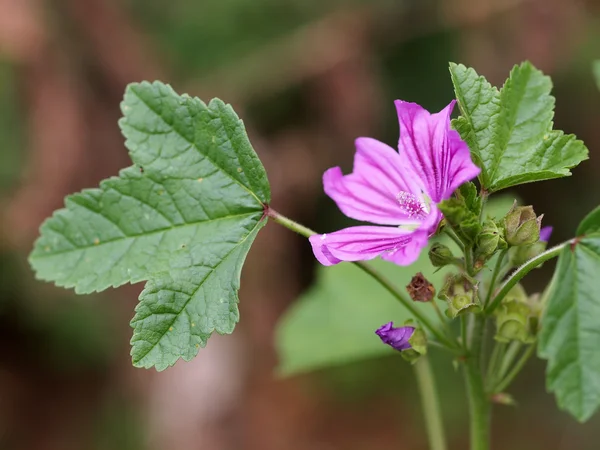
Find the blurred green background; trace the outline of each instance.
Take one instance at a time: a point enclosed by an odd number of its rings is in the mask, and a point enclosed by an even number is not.
[[[129,356],[130,321],[141,286],[129,286],[85,298],[34,280],[25,260],[42,220],[62,205],[63,195],[94,185],[130,163],[117,126],[120,98],[128,82],[158,78],[205,100],[215,96],[235,105],[268,172],[273,192],[273,207],[322,232],[348,223],[321,191],[321,173],[335,164],[350,169],[356,136],[372,136],[394,145],[399,135],[393,99],[416,101],[432,111],[441,109],[453,98],[447,61],[463,62],[500,86],[513,65],[527,58],[553,78],[557,102],[555,127],[578,135],[590,148],[590,159],[575,170],[575,177],[529,185],[509,194],[533,205],[555,229],[553,242],[569,237],[584,214],[599,203],[600,96],[592,76],[592,61],[600,57],[600,4],[592,0],[319,0],[0,0],[0,448],[9,450],[130,449],[292,450],[427,449],[412,370],[395,354],[382,350],[377,358],[353,360],[351,342],[332,368],[282,379],[276,370],[280,361],[275,349],[276,323],[303,293],[323,302],[323,314],[308,315],[305,340],[300,332],[294,342],[319,354],[330,329],[360,334],[370,322],[344,308],[344,288],[311,294],[310,285],[321,277],[306,241],[271,223],[259,236],[242,275],[241,323],[232,336],[214,336],[196,359],[159,373],[132,368]],[[534,359],[510,390],[519,406],[494,408],[493,449],[593,450],[600,447],[600,416],[581,426],[557,408],[544,387],[544,364]],[[466,449],[466,408],[461,380],[445,355],[431,351],[453,449]],[[547,264],[526,280],[529,293],[544,288],[554,264]],[[348,267],[341,274],[363,291],[370,292],[367,282]],[[361,306],[384,313],[378,298],[364,298]],[[399,285],[407,273],[398,273]]]

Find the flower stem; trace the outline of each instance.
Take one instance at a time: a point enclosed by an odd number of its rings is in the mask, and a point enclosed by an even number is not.
[[[484,387],[482,374],[479,366],[475,358],[469,357],[465,363],[465,375],[468,398],[469,402],[470,420],[470,450],[489,450],[490,432],[490,416],[491,408]]]
[[[491,314],[515,285],[526,275],[532,270],[546,261],[555,257],[561,252],[563,248],[572,243],[574,239],[572,239],[547,250],[546,251],[531,259],[515,270],[512,274],[506,281],[491,302],[487,304],[484,311],[487,315]]]
[[[433,325],[429,318],[422,313],[415,307],[413,302],[408,298],[383,275],[369,264],[362,261],[352,262],[377,281],[413,315],[418,322],[419,322],[437,338],[439,342],[454,351],[458,346],[447,338],[438,328]],[[307,238],[317,233],[310,229],[280,214],[276,211],[266,206],[265,215],[271,218],[277,223]]]
[[[510,343],[510,344],[503,358],[499,369],[497,373],[498,378],[503,379],[506,374],[509,370],[511,365],[521,349],[522,344],[518,341],[514,341]]]
[[[486,394],[480,362],[480,353],[486,317],[481,314],[472,317],[473,321],[470,336],[470,340],[469,353],[466,358],[465,363],[465,379],[469,403],[470,419],[470,450],[489,450],[490,432],[490,423],[491,405]]]
[[[314,231],[284,216],[279,213],[268,206],[267,206],[265,211],[265,215],[269,217],[279,224],[307,238],[317,233]]]
[[[504,249],[499,255],[490,282],[484,303],[483,304],[484,308],[489,303],[493,293],[503,262],[508,251],[508,249]]]
[[[463,315],[461,315],[460,318],[461,339],[462,346],[463,346],[466,351],[468,349],[467,322],[467,318]]]
[[[503,392],[502,391],[507,388],[514,379],[522,369],[535,350],[535,343],[529,347],[517,362],[510,372],[493,388],[493,393]]]
[[[503,359],[505,351],[506,344],[499,342],[495,342],[491,357],[489,358],[485,381],[486,383],[486,388],[487,392],[492,391],[495,381],[495,378],[494,378],[498,371],[498,367]]]
[[[429,361],[424,355],[414,364],[415,373],[420,393],[423,411],[429,442],[430,450],[447,450],[446,440],[435,382]]]
[[[447,319],[441,311],[435,299],[432,299],[430,302],[432,305],[440,321],[440,322],[446,331],[451,337],[452,335],[452,330]]]
[[[461,250],[462,251],[464,251],[464,245],[462,241],[451,227],[449,224],[444,227],[443,232],[447,234],[457,245]]]

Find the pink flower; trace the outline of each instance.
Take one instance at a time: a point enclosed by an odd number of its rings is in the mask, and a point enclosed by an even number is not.
[[[437,227],[442,217],[436,205],[451,196],[457,187],[477,176],[481,170],[472,162],[469,150],[456,131],[450,129],[450,117],[455,101],[438,113],[431,114],[417,104],[396,100],[396,104],[400,125],[399,151],[371,138],[357,138],[353,172],[344,176],[338,166],[324,172],[323,179],[325,193],[334,200],[344,214],[354,219],[374,223],[379,226],[364,225],[346,228],[335,232],[311,236],[310,241],[316,258],[324,265],[332,265],[344,261],[368,260],[380,256],[384,259],[400,265],[409,265],[415,261]]]

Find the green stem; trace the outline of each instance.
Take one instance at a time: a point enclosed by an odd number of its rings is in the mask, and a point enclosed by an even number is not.
[[[464,252],[464,245],[462,241],[448,223],[444,228],[443,231],[446,234],[455,242],[460,249]]]
[[[472,246],[465,246],[464,248],[465,264],[465,270],[470,277],[474,276],[473,257],[473,251]]]
[[[515,270],[503,285],[494,298],[486,307],[484,311],[488,315],[492,313],[514,286],[526,275],[532,270],[542,264],[546,261],[555,257],[561,252],[564,247],[571,244],[574,240],[570,240],[549,249],[528,261]]]
[[[268,206],[266,206],[265,214],[279,224],[307,238],[318,233],[286,217],[282,215]]]
[[[473,360],[466,361],[465,372],[470,415],[470,450],[489,450],[490,432],[490,419],[491,407],[486,395],[480,370]]]
[[[494,387],[493,392],[494,393],[502,392],[505,388],[506,389],[522,369],[535,350],[535,344],[532,344],[521,357],[510,372]]]
[[[499,255],[490,282],[484,303],[483,302],[484,309],[489,302],[493,293],[497,280],[503,264],[504,259],[509,249],[504,249]]]
[[[486,190],[482,188],[480,191],[481,204],[481,208],[479,216],[479,221],[482,222],[483,218],[483,214],[487,200],[489,196],[489,194]]]
[[[377,281],[413,315],[418,322],[419,322],[436,337],[439,342],[451,349],[456,349],[458,345],[451,341],[436,327],[432,323],[429,318],[422,313],[415,307],[413,302],[408,298],[399,290],[383,275],[369,264],[361,261],[352,262]],[[267,206],[265,213],[268,217],[272,218],[275,222],[307,238],[318,233],[280,214]]]
[[[423,356],[415,363],[414,367],[421,398],[422,407],[429,441],[430,450],[446,450],[447,446],[440,408],[433,373],[428,358]]]
[[[441,323],[449,333],[451,333],[451,329],[450,327],[447,319],[441,311],[435,299],[432,299],[430,302],[432,305]]]
[[[496,341],[489,360],[485,379],[486,383],[487,390],[491,391],[493,386],[495,382],[495,376],[497,372],[498,367],[504,356],[505,344]]]
[[[474,321],[470,337],[470,352],[465,361],[465,379],[469,403],[470,421],[470,450],[489,450],[490,438],[490,422],[491,406],[485,390],[482,371],[480,365],[480,354],[482,335],[485,322],[485,317],[481,315],[473,317]]]
[[[461,337],[461,341],[462,345],[467,352],[468,346],[467,325],[467,318],[465,315],[461,315],[460,318]]]
[[[503,358],[499,369],[497,373],[497,378],[501,379],[505,376],[513,362],[516,357],[521,349],[522,344],[518,341],[514,341],[510,343],[510,344]]]

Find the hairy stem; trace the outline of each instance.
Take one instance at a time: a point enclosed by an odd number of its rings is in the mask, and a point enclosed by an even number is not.
[[[429,441],[430,450],[447,450],[446,440],[435,382],[431,366],[427,357],[422,357],[415,363],[414,367],[421,398],[422,407]]]
[[[496,295],[490,303],[486,305],[484,312],[488,315],[492,313],[514,286],[526,275],[532,270],[547,261],[559,255],[563,248],[571,244],[574,240],[569,240],[548,250],[531,259],[515,270],[502,286]]]
[[[484,308],[489,303],[493,293],[500,272],[506,255],[509,249],[504,249],[499,255],[490,282],[484,303],[483,304]]]
[[[377,281],[395,298],[414,316],[416,320],[420,323],[437,338],[437,340],[449,349],[457,350],[458,346],[447,338],[431,321],[430,319],[415,307],[414,303],[408,298],[382,274],[370,265],[362,261],[352,262]],[[317,233],[310,229],[280,214],[268,206],[265,211],[265,215],[271,218],[277,223],[307,238]]]
[[[521,342],[514,341],[510,343],[508,348],[503,358],[499,369],[496,375],[498,379],[502,379],[506,374],[509,371],[510,367],[520,351],[522,346]]]
[[[495,342],[493,350],[488,362],[487,370],[485,379],[487,391],[492,391],[495,381],[495,377],[498,372],[498,368],[500,364],[503,359],[506,346],[506,344],[498,342]]]
[[[473,277],[475,273],[473,265],[473,250],[472,246],[465,246],[464,248],[465,264],[465,270],[469,276]]]
[[[501,392],[509,386],[517,375],[518,375],[526,363],[532,355],[536,347],[535,342],[525,351],[521,357],[510,371],[493,389],[492,393],[496,393]]]
[[[469,403],[470,423],[470,450],[489,450],[490,440],[490,423],[491,405],[487,396],[484,384],[480,361],[480,353],[486,317],[482,315],[477,315],[472,317],[473,321],[471,331],[469,338],[469,353],[466,358],[465,363],[465,379]]]
[[[457,245],[464,253],[464,245],[462,241],[451,227],[450,225],[446,225],[443,230],[443,232],[449,236]]]
[[[490,432],[490,416],[491,408],[484,388],[483,379],[479,366],[474,358],[469,358],[465,363],[465,377],[469,402],[470,422],[470,450],[489,450]]]
[[[318,233],[286,217],[282,215],[268,206],[267,206],[265,210],[265,215],[272,219],[277,223],[307,238]]]
[[[460,319],[461,343],[463,347],[467,352],[468,350],[468,343],[467,322],[467,317],[461,314]]]

